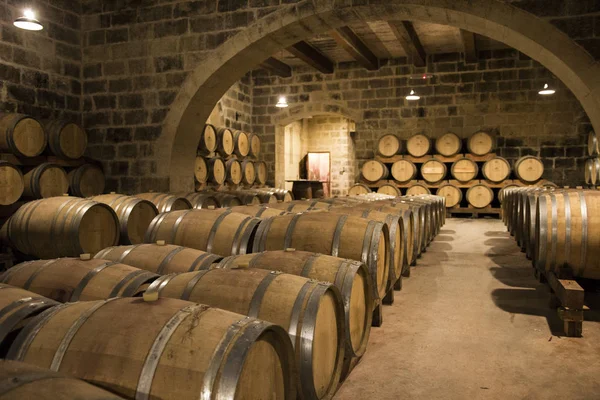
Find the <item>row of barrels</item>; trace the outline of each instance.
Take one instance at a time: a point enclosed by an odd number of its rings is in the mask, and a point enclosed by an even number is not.
[[[584,177],[586,185],[595,186],[600,185],[600,157],[594,157],[586,160],[584,168]]]
[[[493,136],[486,132],[478,132],[469,137],[466,141],[466,145],[463,147],[463,140],[456,134],[449,132],[434,140],[422,134],[415,134],[406,141],[406,152],[413,157],[422,157],[435,151],[436,154],[449,157],[459,154],[465,146],[469,153],[480,156],[491,153],[495,147],[495,142]],[[392,157],[398,154],[402,153],[402,142],[395,134],[389,134],[381,137],[378,142],[377,147],[377,153],[383,157]]]
[[[508,188],[504,193],[503,212],[503,219],[509,231],[521,248],[532,261],[534,266],[541,271],[558,272],[567,268],[576,277],[600,279],[600,263],[597,250],[600,245],[600,192],[594,190],[566,189],[551,187]]]
[[[459,182],[469,182],[477,178],[479,173],[479,167],[475,161],[469,158],[465,157],[453,162],[450,168],[441,160],[434,157],[420,164],[420,168],[412,161],[405,159],[394,162],[390,167],[379,160],[370,160],[364,163],[361,169],[361,176],[367,182],[374,183],[381,180],[392,179],[399,183],[407,183],[420,177],[428,183],[435,184],[448,179],[453,178]],[[513,169],[517,178],[524,182],[532,183],[540,180],[544,172],[544,164],[539,158],[531,156],[525,156],[518,159],[512,168],[510,163],[504,158],[496,156],[482,164],[481,171],[484,179],[494,183],[500,183],[509,178]]]
[[[261,141],[258,135],[224,127],[218,127],[207,123],[204,127],[201,135],[197,153],[200,155],[211,155],[218,154],[224,157],[228,157],[234,155],[239,158],[252,157],[257,158],[261,151]]]
[[[402,270],[412,254],[420,253],[439,230],[443,222],[443,200],[434,196],[381,200],[383,196],[370,195],[324,201],[277,203],[282,215],[261,220],[252,248],[261,252],[222,257],[209,254],[200,236],[210,240],[212,231],[223,254],[232,250],[219,242],[232,242],[248,220],[229,210],[172,211],[166,214],[156,234],[169,236],[170,245],[162,243],[108,248],[98,253],[95,259],[66,259],[35,261],[16,265],[1,277],[5,293],[20,292],[12,298],[5,296],[6,307],[46,295],[50,304],[37,318],[13,326],[25,326],[18,334],[0,338],[3,348],[9,348],[7,357],[86,379],[124,397],[163,398],[168,392],[187,398],[193,393],[211,393],[210,398],[293,398],[318,399],[331,398],[357,358],[365,352],[371,325],[371,310],[381,295],[380,286],[389,287],[392,271],[384,272],[392,260],[400,260]],[[400,245],[401,256],[392,254],[392,242]],[[414,240],[416,252],[405,250]],[[17,286],[35,293],[28,293],[5,284]],[[211,220],[227,229],[216,229]],[[388,227],[394,227],[396,236],[391,236]],[[180,247],[181,241],[192,247]],[[144,299],[129,298],[140,294]],[[303,214],[287,214],[302,210]],[[66,302],[56,306],[53,301]]]
[[[235,158],[225,159],[218,157],[209,157],[197,156],[195,162],[194,177],[197,182],[203,184],[224,185],[222,184],[241,185],[250,186],[254,184],[261,185],[266,185],[268,178],[267,164],[263,161],[243,160],[239,160]]]

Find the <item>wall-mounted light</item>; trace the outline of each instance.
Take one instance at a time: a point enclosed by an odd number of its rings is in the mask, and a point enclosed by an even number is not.
[[[556,91],[554,89],[550,88],[548,84],[546,83],[543,88],[538,93],[541,95],[551,95],[555,94]]]
[[[409,95],[406,96],[406,100],[411,101],[416,101],[420,99],[420,96],[417,95],[414,90],[411,90]]]
[[[280,96],[279,99],[278,104],[277,102],[276,107],[281,108],[287,108],[288,106],[288,104],[285,96]]]
[[[35,18],[34,12],[30,9],[25,9],[23,16],[19,17],[13,22],[14,26],[15,26],[21,29],[33,31],[39,31],[43,29],[43,25]]]

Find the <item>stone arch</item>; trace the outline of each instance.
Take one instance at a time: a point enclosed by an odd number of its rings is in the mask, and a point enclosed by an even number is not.
[[[278,50],[321,33],[356,22],[394,19],[416,21],[425,21],[453,26],[487,36],[511,46],[541,63],[563,82],[579,100],[596,130],[600,132],[600,79],[600,68],[591,55],[556,27],[534,15],[498,0],[389,0],[372,4],[353,5],[350,0],[305,0],[279,9],[257,21],[246,29],[231,38],[214,51],[189,75],[172,105],[163,127],[163,132],[158,146],[161,160],[159,173],[170,176],[171,190],[189,190],[193,187],[192,170],[198,138],[198,121],[205,121],[222,94],[251,68]]]

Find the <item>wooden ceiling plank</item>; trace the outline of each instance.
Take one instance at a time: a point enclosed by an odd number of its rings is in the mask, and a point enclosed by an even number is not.
[[[292,68],[288,65],[277,59],[272,57],[270,57],[261,63],[260,66],[261,67],[276,75],[284,78],[288,78],[292,76]]]
[[[413,25],[410,21],[389,21],[388,23],[393,32],[400,44],[404,49],[407,55],[412,58],[414,65],[418,67],[424,67],[426,64],[426,59],[427,55],[415,29]]]
[[[348,52],[356,61],[369,70],[378,70],[380,66],[379,59],[351,28],[346,26],[330,32],[330,34],[338,44]]]
[[[475,38],[475,34],[471,32],[467,31],[461,29],[460,32],[463,44],[465,57],[465,63],[476,63],[478,59],[477,56],[477,50]]]
[[[286,50],[307,64],[324,74],[331,74],[334,70],[334,64],[327,56],[305,41],[301,41],[287,48]]]

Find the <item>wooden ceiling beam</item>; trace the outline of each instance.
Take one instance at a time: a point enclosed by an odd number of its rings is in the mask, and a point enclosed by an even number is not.
[[[465,63],[476,63],[478,59],[477,55],[477,51],[475,37],[475,33],[467,31],[461,29],[460,32],[463,44],[464,51],[465,57]]]
[[[379,60],[377,57],[359,36],[349,27],[346,26],[330,32],[330,36],[356,60],[356,61],[369,70],[378,70],[380,66]]]
[[[420,67],[424,67],[426,64],[426,59],[427,55],[421,43],[417,33],[413,25],[410,21],[387,21],[390,27],[400,44],[403,48],[408,57],[412,59],[415,66]]]
[[[286,50],[307,64],[324,74],[331,74],[334,70],[334,64],[327,56],[305,41],[301,41],[287,48]]]
[[[287,64],[282,62],[275,58],[271,57],[261,63],[259,66],[267,70],[273,74],[284,78],[288,78],[292,76],[292,71],[291,67]]]

